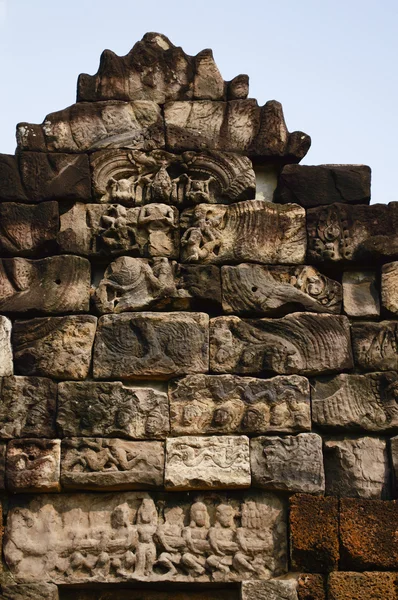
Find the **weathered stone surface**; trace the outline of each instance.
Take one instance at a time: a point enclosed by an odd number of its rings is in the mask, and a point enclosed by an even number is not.
[[[378,291],[376,285],[376,273],[372,271],[347,271],[343,273],[342,283],[343,287],[343,294],[344,312],[351,317],[378,317],[380,314],[380,303]]]
[[[96,308],[100,314],[111,313],[117,313],[155,308],[159,309],[170,308],[185,310],[203,304],[220,308],[221,304],[221,281],[219,267],[212,265],[181,265],[162,257],[155,258],[151,260],[124,256],[118,258],[108,266],[101,281],[96,289],[93,297]]]
[[[354,360],[355,364],[362,369],[375,371],[398,370],[398,321],[382,321],[380,322],[366,322],[354,323],[351,327],[352,341]]]
[[[152,101],[145,101],[128,102],[114,101],[104,102],[78,103],[59,111],[47,115],[41,126],[22,123],[17,126],[17,141],[19,150],[38,150],[52,152],[74,153],[90,151],[106,148],[115,148],[120,147],[147,150],[164,147],[164,128],[160,107]],[[41,137],[39,149],[36,141],[32,142],[32,136],[30,132],[32,127],[41,132],[35,138]]]
[[[60,474],[61,440],[34,439],[30,439],[11,440],[7,446],[7,467],[6,471],[7,487],[10,492],[55,492],[60,491]]]
[[[167,438],[166,443],[165,487],[171,491],[180,490],[238,488],[250,487],[251,480],[249,450],[249,439],[245,436],[226,436],[194,437],[187,436],[175,438]]]
[[[0,311],[5,312],[25,312],[31,310],[50,313],[80,312],[89,310],[90,290],[90,264],[88,260],[75,256],[64,255],[51,257],[39,260],[31,260],[23,258],[12,258],[0,259]]]
[[[380,432],[398,429],[398,410],[397,406],[398,394],[397,372],[385,372],[383,373],[371,373],[363,375],[353,374],[341,374],[331,377],[324,377],[314,380],[311,387],[312,419],[315,425],[324,429],[362,430]]]
[[[296,436],[272,437],[265,436],[254,438],[250,441],[250,459],[253,485],[259,487],[272,490],[319,494],[325,491],[325,480],[322,450],[322,439],[319,435],[312,433],[302,433]]]
[[[398,571],[398,549],[397,540],[398,506],[397,501],[370,500],[345,498],[340,500],[340,515],[341,569],[357,571],[370,570],[385,570]]]
[[[7,203],[0,203],[0,254],[3,256],[33,256],[37,257],[47,253],[54,248],[59,228],[58,202],[46,202],[39,205],[31,205],[5,202]]]
[[[298,165],[285,165],[279,177],[278,186],[275,192],[274,201],[284,203],[297,203],[307,208],[336,203],[359,204],[369,204],[370,198],[370,187],[371,171],[369,167],[364,165],[322,165],[318,166]]]
[[[398,499],[398,436],[396,436],[390,439],[390,444],[391,462],[393,474],[393,496]]]
[[[144,312],[142,313],[126,313],[118,315],[105,315],[99,319],[94,351],[93,372],[95,378],[103,379],[110,378],[132,379],[147,378],[163,379],[185,374],[208,371],[208,332],[209,316],[203,313],[158,313]]]
[[[61,470],[61,483],[64,489],[113,490],[158,488],[163,486],[164,472],[164,444],[160,442],[137,442],[118,439],[88,438],[68,438],[62,441]]]
[[[0,201],[20,201],[24,202],[27,201],[26,195],[21,182],[18,166],[18,162],[15,155],[0,154]]]
[[[298,580],[297,593],[299,600],[326,600],[326,590],[325,579],[323,575],[319,574],[312,574],[304,573],[299,576]]]
[[[25,438],[55,438],[55,421],[57,390],[57,385],[49,379],[36,377],[26,377],[11,376],[0,379],[0,439]]]
[[[327,262],[351,262],[351,261],[368,263],[383,258],[398,258],[398,202],[387,204],[376,204],[371,206],[340,204],[334,204],[330,206],[313,208],[307,211],[308,252],[308,259],[316,263]]]
[[[120,382],[61,382],[58,387],[58,399],[57,426],[59,433],[62,437],[114,437],[132,439],[164,439],[169,431],[169,411],[167,395],[153,388],[143,388],[126,387]]]
[[[11,343],[11,333],[12,325],[10,320],[5,317],[0,315],[0,377],[8,376],[13,374],[13,359]]]
[[[15,321],[13,328],[13,344],[15,368],[18,374],[27,375],[49,376],[58,379],[83,379],[87,377],[90,369],[92,348],[96,329],[97,319],[89,315],[74,316],[39,318],[24,321],[20,320]]]
[[[383,308],[394,314],[394,315],[398,313],[398,262],[383,264],[381,274],[381,296]]]
[[[61,251],[91,256],[100,255],[114,255],[127,253],[139,256],[149,256],[177,258],[179,242],[178,225],[178,212],[176,208],[161,204],[153,204],[142,207],[126,208],[120,205],[102,205],[77,203],[61,215],[58,241]]]
[[[328,495],[374,499],[386,499],[390,497],[390,472],[386,440],[380,438],[366,437],[356,438],[349,437],[324,440],[324,458],[326,481],[326,491]]]
[[[290,267],[243,264],[235,266],[221,266],[223,305],[224,312],[241,315],[248,314],[256,314],[265,315],[282,314],[293,310],[304,310],[320,313],[340,313],[342,300],[342,289],[339,283],[321,274],[318,270],[310,266]]]
[[[161,150],[155,150],[149,153],[133,150],[116,149],[97,152],[91,156],[91,167],[93,171],[93,182],[94,194],[100,203],[118,203],[128,206],[140,205],[157,202],[179,206],[222,202],[227,203],[254,198],[256,191],[256,179],[251,160],[238,154],[214,152],[185,152],[181,155],[171,153]]]
[[[291,566],[292,570],[323,573],[337,570],[339,558],[339,540],[338,533],[339,529],[338,502],[337,498],[297,494],[290,499],[290,538]]]
[[[242,582],[241,593],[241,600],[297,600],[297,582],[295,579],[281,580],[271,580],[258,582],[254,581],[246,581]]]
[[[262,372],[314,374],[352,368],[349,325],[347,317],[330,315],[305,313],[292,313],[280,319],[259,319],[243,320],[234,316],[213,318],[210,323],[210,369],[217,373],[264,373]]]
[[[156,590],[145,588],[145,590],[132,588],[122,589],[118,586],[112,588],[112,592],[107,586],[101,585],[102,589],[90,590],[78,590],[75,588],[63,588],[60,600],[204,600],[203,591],[197,591],[189,589],[184,591],[177,588],[160,590]],[[205,596],[206,600],[240,600],[239,590],[235,588],[221,589],[209,589],[206,587]]]
[[[5,560],[16,580],[22,582],[46,581],[71,584],[88,582],[159,581],[240,581],[250,579],[265,579],[282,574],[287,568],[286,553],[287,547],[284,505],[281,500],[270,494],[254,492],[224,495],[203,493],[195,497],[185,494],[149,494],[144,492],[106,494],[40,495],[33,499],[19,496],[8,514],[6,539],[4,549]]]
[[[255,200],[241,202],[231,205],[218,205],[200,204],[193,208],[185,210],[181,215],[182,236],[181,241],[181,262],[217,263],[250,261],[264,263],[299,264],[304,262],[306,247],[305,222],[305,210],[297,205],[284,206]]]
[[[348,572],[334,572],[329,575],[328,582],[328,600],[351,600],[355,598],[374,600],[396,600],[397,596],[397,573],[375,572],[366,572],[362,573]]]
[[[5,484],[6,462],[6,444],[0,442],[0,490],[4,490],[5,488]]]
[[[169,383],[170,421],[172,435],[230,434],[235,433],[257,434],[272,432],[285,433],[311,430],[310,393],[308,380],[297,375],[287,376],[278,376],[267,380],[229,375],[206,375],[198,374],[185,377]]]
[[[1,585],[0,596],[0,600],[59,600],[58,589],[56,585],[42,583],[44,584],[30,584],[12,585],[14,584],[6,585]]]

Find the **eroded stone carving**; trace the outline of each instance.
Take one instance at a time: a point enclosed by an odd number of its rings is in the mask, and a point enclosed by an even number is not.
[[[378,317],[380,313],[380,304],[379,297],[376,285],[376,273],[372,271],[347,271],[343,273],[342,283],[343,287],[344,311],[348,316],[355,317]]]
[[[39,260],[32,260],[21,258],[0,259],[0,311],[24,312],[32,310],[49,313],[81,312],[89,310],[90,286],[90,262],[82,257],[66,256],[55,256]]]
[[[383,308],[394,314],[394,315],[398,313],[398,262],[383,264],[381,275],[381,296]]]
[[[392,438],[391,437],[390,442],[391,462],[393,474],[393,483],[394,497],[398,497],[398,436],[396,436]]]
[[[223,308],[225,313],[239,314],[254,313],[263,315],[286,312],[295,308],[301,310],[323,313],[341,313],[342,293],[341,284],[325,276],[313,267],[309,266],[292,267],[266,266],[245,263],[235,266],[222,266],[221,270],[223,301]]]
[[[0,154],[0,201],[19,202],[26,202],[27,200],[22,184],[18,167],[18,158],[14,155]]]
[[[97,334],[94,349],[93,376],[100,379],[113,378],[129,379],[148,378],[162,379],[190,373],[208,372],[208,330],[209,316],[204,313],[158,313],[145,312],[141,313],[126,313],[118,315],[105,315],[99,319]]]
[[[302,433],[296,436],[286,436],[282,437],[276,436],[264,436],[251,439],[250,444],[250,459],[253,482],[254,486],[276,491],[287,491],[291,493],[305,493],[320,494],[325,492],[325,480],[322,450],[322,438],[314,433]]]
[[[259,582],[253,581],[246,581],[242,583],[241,594],[241,600],[298,600],[297,590],[298,586],[296,579],[278,580],[272,580]]]
[[[6,444],[0,442],[0,490],[5,490],[5,485],[6,465]]]
[[[250,487],[251,479],[249,453],[249,439],[245,436],[223,436],[197,437],[186,436],[177,438],[167,438],[166,443],[165,487],[171,491],[197,489],[214,489]]]
[[[159,488],[163,486],[164,466],[164,446],[162,442],[136,442],[117,439],[91,438],[68,438],[62,441],[61,470],[61,484],[66,489],[111,490]]]
[[[87,437],[113,437],[133,439],[164,439],[169,431],[169,411],[167,395],[155,389],[142,387],[136,388],[123,386],[122,382],[94,382],[61,382],[58,387],[58,398],[57,427],[61,436],[72,437],[80,436]]]
[[[234,316],[213,318],[210,322],[210,369],[217,373],[235,372],[239,374],[273,372],[283,374],[299,373],[304,374],[315,374],[335,371],[352,367],[349,324],[347,317],[331,315],[304,313],[292,313],[280,319],[259,319],[243,320]],[[316,354],[313,348],[317,348]]]
[[[0,253],[4,256],[33,256],[37,257],[47,253],[54,248],[59,228],[58,202],[44,202],[39,205],[34,205],[11,203],[5,202],[0,204]]]
[[[151,260],[124,256],[118,258],[108,266],[101,281],[94,294],[94,302],[99,313],[118,313],[145,309],[170,307],[183,310],[190,308],[195,308],[195,304],[206,303],[219,307],[221,303],[221,284],[219,268],[213,265],[179,265],[174,261],[169,261],[162,256]]]
[[[284,505],[281,500],[270,494],[255,492],[224,495],[204,494],[192,498],[185,495],[150,495],[144,492],[92,495],[41,495],[32,500],[19,498],[9,512],[4,552],[6,563],[18,582],[48,581],[58,583],[145,581],[239,581],[249,579],[264,579],[284,573],[287,566],[286,555],[287,547]]]
[[[366,370],[398,370],[398,322],[394,321],[383,321],[379,322],[366,322],[354,323],[351,327],[354,359],[357,366]]]
[[[251,434],[271,432],[290,432],[311,430],[309,387],[308,380],[299,376],[278,376],[267,380],[229,375],[208,375],[198,374],[188,376],[169,383],[169,393],[171,433],[175,435],[189,435],[243,433]]]
[[[1,585],[1,591],[0,600],[59,600],[58,589],[56,585],[43,583],[45,584],[27,584],[17,585],[11,584]]]
[[[207,204],[201,204],[186,210],[181,215],[182,236],[181,241],[181,261],[189,263],[213,263],[251,261],[266,263],[298,264],[304,262],[306,246],[305,223],[305,210],[296,205],[284,206],[256,200],[240,202],[229,206],[225,205],[212,206]]]
[[[60,379],[85,379],[88,375],[91,362],[91,355],[97,321],[96,317],[88,315],[80,316],[50,317],[38,318],[24,321],[20,320],[15,322],[13,328],[13,345],[15,366],[18,374],[25,375],[35,375]]]
[[[13,374],[13,356],[11,342],[11,333],[12,325],[10,320],[5,317],[0,315],[0,377],[8,376]]]
[[[29,439],[11,440],[7,446],[7,488],[12,492],[55,492],[60,491],[60,472],[61,444],[60,440],[35,439]]]

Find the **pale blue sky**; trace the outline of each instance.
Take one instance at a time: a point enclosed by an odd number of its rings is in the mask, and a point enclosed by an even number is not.
[[[64,0],[0,0],[0,54],[2,77],[0,101],[0,152],[13,153],[15,149],[15,126],[18,121],[41,122],[47,113],[64,108],[74,102],[77,76],[81,72],[96,73],[101,50],[108,48],[123,55],[148,31],[158,31],[168,36],[174,44],[182,46],[187,53],[192,54],[210,46],[223,76],[228,80],[241,72],[250,75],[250,96],[258,99],[261,104],[270,99],[282,101],[289,130],[301,129],[312,136],[312,146],[303,164],[337,163],[368,163],[373,169],[372,202],[386,202],[398,200],[395,181],[398,123],[398,84],[397,80],[398,44],[398,0],[281,0],[244,2],[236,0],[163,0]]]

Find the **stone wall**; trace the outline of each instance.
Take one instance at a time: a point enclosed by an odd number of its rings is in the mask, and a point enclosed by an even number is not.
[[[105,50],[96,76],[80,75],[76,105],[47,116],[42,125],[18,124],[16,156],[0,155],[0,472],[4,529],[1,599],[90,600],[216,600],[340,600],[397,598],[398,558],[397,532],[398,428],[398,203],[370,206],[370,169],[362,165],[299,166],[311,143],[304,132],[288,133],[280,103],[271,100],[262,107],[248,97],[248,77],[242,74],[225,83],[208,49],[191,58],[160,34],[148,34],[123,58]]]

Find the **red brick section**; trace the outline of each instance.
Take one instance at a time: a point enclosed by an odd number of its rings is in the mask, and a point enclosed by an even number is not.
[[[302,494],[298,494],[291,497],[290,502],[290,536],[291,570],[320,573],[329,572],[338,569],[339,553],[338,528],[338,499],[330,497],[319,497]]]
[[[314,574],[304,573],[299,576],[298,580],[298,584],[297,591],[298,600],[326,600],[326,585],[325,576],[321,574]]]
[[[341,556],[340,569],[357,571],[372,570],[398,571],[398,501],[364,500],[347,498],[341,500],[340,511],[340,550]]]
[[[376,572],[367,572],[363,573],[347,572],[335,572],[330,574],[328,581],[328,600],[397,600],[398,596],[397,581],[398,573]]]

